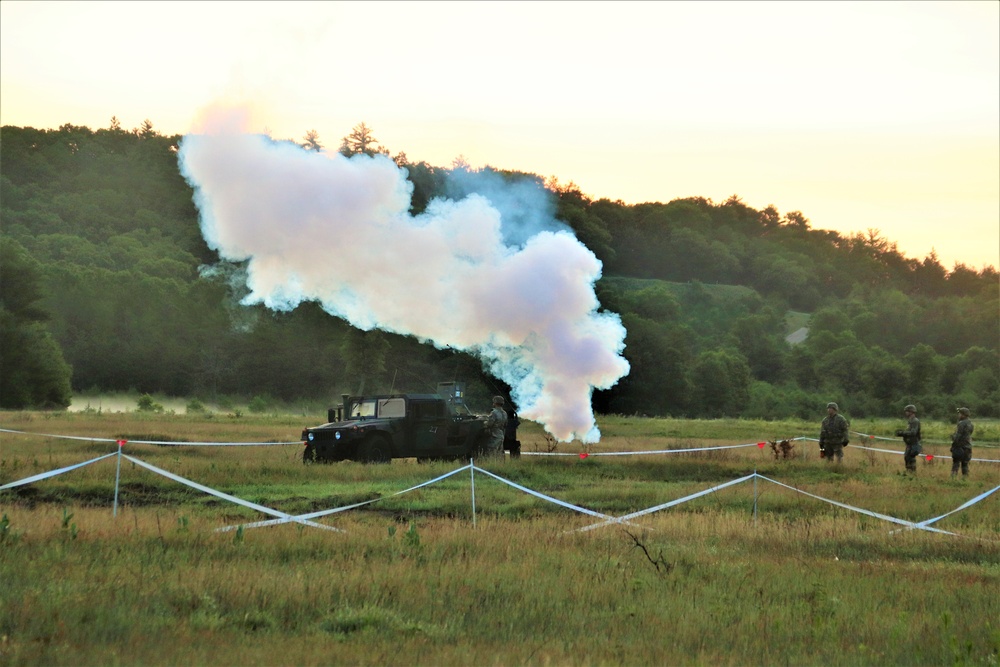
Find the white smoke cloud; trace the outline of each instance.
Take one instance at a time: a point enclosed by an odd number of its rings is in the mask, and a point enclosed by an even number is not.
[[[412,188],[403,170],[385,156],[367,157],[309,152],[289,142],[275,142],[265,136],[227,130],[230,126],[216,120],[205,133],[187,135],[180,144],[180,170],[194,188],[204,237],[222,259],[246,263],[249,294],[243,302],[288,311],[303,301],[317,301],[326,311],[364,330],[377,328],[478,355],[491,372],[509,384],[520,415],[538,422],[559,441],[597,442],[600,436],[591,407],[592,390],[610,388],[630,370],[623,356],[625,331],[617,314],[599,312],[593,284],[601,275],[601,262],[565,228],[550,218],[550,204],[534,201],[527,191],[503,190],[502,178],[480,188],[468,181],[459,187],[465,198],[432,200],[424,213],[413,217],[409,211]]]

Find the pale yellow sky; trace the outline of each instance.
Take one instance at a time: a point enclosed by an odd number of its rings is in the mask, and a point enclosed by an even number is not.
[[[851,233],[877,227],[909,257],[922,258],[934,248],[947,269],[959,260],[973,267],[1000,266],[1000,7],[998,2],[464,2],[220,2],[26,2],[0,1],[0,124],[54,128],[65,123],[107,128],[112,115],[131,128],[149,118],[162,133],[185,133],[207,104],[241,102],[254,108],[256,123],[276,137],[299,139],[312,128],[332,150],[357,122],[365,121],[388,149],[443,167],[462,155],[472,164],[526,171],[574,182],[590,195],[638,203],[701,195],[719,202],[736,193],[750,206],[802,211],[815,228]]]

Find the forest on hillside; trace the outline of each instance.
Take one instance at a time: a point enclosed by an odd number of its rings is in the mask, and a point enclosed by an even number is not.
[[[813,229],[802,212],[750,208],[735,195],[720,203],[697,197],[634,205],[589,197],[573,185],[527,173],[483,169],[499,178],[547,191],[556,214],[601,261],[605,270],[595,289],[603,309],[619,313],[627,330],[625,355],[633,370],[612,389],[594,392],[594,409],[606,413],[701,417],[816,417],[832,399],[850,416],[899,416],[905,403],[916,403],[923,415],[947,418],[962,404],[979,416],[1000,417],[1000,277],[995,267],[943,266],[937,257],[907,258],[876,229],[849,235]],[[476,358],[390,333],[357,330],[310,303],[285,314],[238,304],[245,291],[238,266],[221,264],[202,238],[190,187],[177,168],[179,136],[161,136],[149,121],[130,131],[113,120],[107,129],[65,125],[55,130],[5,126],[0,129],[0,407],[65,407],[74,392],[135,391],[214,401],[221,396],[255,397],[259,405],[303,399],[325,399],[360,390],[426,391],[444,380],[468,381],[473,398],[503,390],[502,383],[486,376]],[[434,197],[456,196],[450,174],[469,165],[434,166],[395,155],[413,185],[412,213],[420,213]],[[388,153],[363,123],[342,139],[340,153]],[[312,131],[297,142],[308,150],[324,149]],[[786,336],[805,323],[809,336],[791,344]]]

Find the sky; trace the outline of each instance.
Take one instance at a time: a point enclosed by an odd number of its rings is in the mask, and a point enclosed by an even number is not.
[[[934,250],[945,268],[1000,266],[1000,3],[996,2],[327,2],[51,2],[0,1],[0,124],[54,129],[66,123],[102,129],[114,115],[128,129],[149,119],[161,134],[188,133],[211,106],[236,104],[250,110],[253,130],[299,141],[312,129],[330,151],[361,121],[391,153],[447,168],[460,157],[472,166],[525,171],[575,184],[588,196],[637,203],[701,196],[720,203],[735,194],[751,207],[803,212],[813,228],[851,234],[876,229],[908,257],[922,259]]]

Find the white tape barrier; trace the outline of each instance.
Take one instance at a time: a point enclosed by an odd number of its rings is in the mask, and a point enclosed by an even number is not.
[[[881,449],[859,444],[848,445],[853,448],[892,454],[905,455],[904,451]],[[857,432],[852,432],[867,437],[881,440],[897,441],[897,438],[889,438],[877,436],[872,436]],[[970,461],[989,463],[1000,463],[1000,460],[976,458],[972,458]],[[817,438],[801,437],[796,439],[820,442]],[[946,459],[952,457],[947,455],[929,455],[933,458],[939,458]],[[928,456],[922,454],[919,456]]]
[[[872,451],[902,455],[906,453],[902,451],[890,450],[870,447],[863,445],[857,445],[856,448]],[[970,461],[990,463],[1000,463],[1000,460],[975,458],[971,458]],[[951,459],[951,455],[928,455],[920,454],[919,457],[924,457],[929,456],[933,459],[939,458],[944,459]]]
[[[170,441],[136,440],[126,440],[131,444],[147,444],[169,446],[262,446],[302,444],[302,440],[282,442],[192,442]],[[100,442],[119,442],[114,438],[100,438],[37,433],[0,428],[0,432],[22,435]]]
[[[930,527],[930,524],[971,506],[981,501],[996,491],[1000,490],[1000,486],[978,496],[952,511],[938,517],[917,523],[859,508],[815,495],[776,481],[757,473],[749,475],[673,501],[597,524],[577,529],[577,532],[590,530],[623,521],[671,507],[737,484],[756,478],[762,479],[821,501],[829,503],[839,507],[905,526],[906,530],[919,529],[954,536],[960,536],[955,533]]]
[[[619,456],[686,453],[728,449],[742,448],[755,446],[760,447],[760,443],[750,443],[735,445],[710,447],[661,450],[638,451],[616,452],[596,452],[572,453],[550,452],[536,452],[522,451],[521,454],[531,456],[568,456],[575,457],[584,456],[588,457],[593,456]]]
[[[1000,489],[1000,485],[970,500],[958,507],[940,516],[917,523],[914,527],[920,527],[929,525],[967,508],[981,501]],[[890,531],[890,533],[900,532],[902,530],[913,530],[912,526],[907,528]]]
[[[523,456],[555,456],[587,458],[591,456],[621,456],[675,454],[743,448],[755,446],[763,449],[763,442],[734,445],[697,448],[620,452],[584,452],[580,453],[562,452],[542,452],[522,451]],[[167,446],[274,446],[299,445],[302,441],[252,442],[192,442],[141,440],[129,440],[118,443],[145,444]],[[119,442],[119,439],[36,433],[0,428],[0,432],[23,435],[97,442]],[[850,432],[870,439],[894,441],[898,439],[852,431]],[[853,445],[858,448],[894,454],[904,454],[900,451],[878,449],[861,445]],[[789,441],[809,441],[818,442],[818,439],[804,436],[781,439]],[[971,461],[987,463],[1000,463],[1000,460],[992,459],[972,458]],[[930,445],[934,441],[923,441]],[[978,445],[988,447],[991,445]]]
[[[851,431],[851,433],[873,439],[891,441],[898,441],[900,437],[895,437],[879,436],[855,431]],[[946,441],[923,439],[921,443],[933,445],[950,445],[951,441]],[[1000,445],[982,443],[978,443],[973,446],[977,447],[994,448],[1000,446]]]
[[[955,533],[934,528],[929,525],[978,503],[999,490],[999,486],[981,494],[948,513],[917,523],[874,512],[822,497],[785,484],[756,473],[653,507],[619,517],[613,517],[547,496],[494,474],[473,464],[469,464],[428,481],[390,495],[385,498],[401,495],[435,483],[471,468],[533,496],[582,513],[606,519],[602,522],[581,528],[569,532],[587,531],[608,525],[627,523],[632,519],[666,509],[752,479],[759,478],[785,488],[839,507],[890,522],[902,525],[908,530],[917,529],[954,536],[960,536]],[[215,530],[223,532],[244,527],[254,527],[293,522],[337,532],[344,532],[337,528],[313,522],[309,519],[333,514],[377,502],[383,498],[375,499],[347,506],[295,516],[232,496],[166,471],[128,455],[121,455],[126,459],[153,472],[206,493],[248,508],[278,517],[274,520],[224,527]],[[110,453],[88,461],[34,476],[0,486],[0,490],[8,489],[59,475],[116,455]]]
[[[0,486],[0,490],[8,489],[42,480],[68,472],[102,460],[117,455],[117,452],[113,452],[81,463],[40,474]]]
[[[755,473],[759,478],[773,483],[780,486],[845,509],[867,515],[887,521],[899,524],[912,528],[918,528],[923,530],[957,536],[955,533],[938,529],[882,514],[859,508],[836,501],[818,496]]]
[[[298,519],[311,519],[326,516],[371,504],[389,498],[401,495],[428,486],[472,467],[470,463],[431,480],[398,492],[382,497],[346,506],[312,512],[294,517]],[[286,523],[292,519],[291,517],[223,527],[216,529],[216,532],[224,532],[236,529],[241,526],[245,529]]]
[[[21,435],[29,435],[34,436],[67,439],[98,442],[117,442],[117,440],[113,438],[106,438],[90,437],[74,436],[36,433],[0,428],[0,432]]]
[[[232,496],[166,471],[128,455],[122,455],[127,459],[138,465],[163,476],[206,493],[248,508],[267,514],[314,527],[340,532],[339,529],[292,516],[274,509],[254,503]]]
[[[346,506],[299,515],[295,518],[304,519],[309,519],[341,512],[371,504],[382,500],[407,493],[432,484],[470,468],[493,478],[508,485],[538,498],[575,511],[597,517],[615,521],[614,517],[568,503],[517,484],[479,467],[469,464],[431,480],[387,496]],[[278,519],[242,524],[243,529],[275,525],[288,522],[289,518]],[[234,530],[240,526],[228,526],[216,529],[217,533]]]
[[[585,514],[613,521],[617,520],[613,517],[607,515],[562,501],[517,484],[488,471],[476,466],[475,470],[485,474],[514,488],[520,490],[533,496],[572,510]]]
[[[637,517],[656,512],[694,499],[743,482],[753,479],[756,473],[746,476],[690,495],[650,508],[615,518],[610,518],[610,520],[577,529],[573,532],[578,532],[587,531],[608,525],[623,523]]]
[[[302,445],[302,440],[292,441],[268,442],[195,442],[163,441],[129,440],[128,442],[132,444],[148,444],[166,446],[264,446],[287,445]]]

